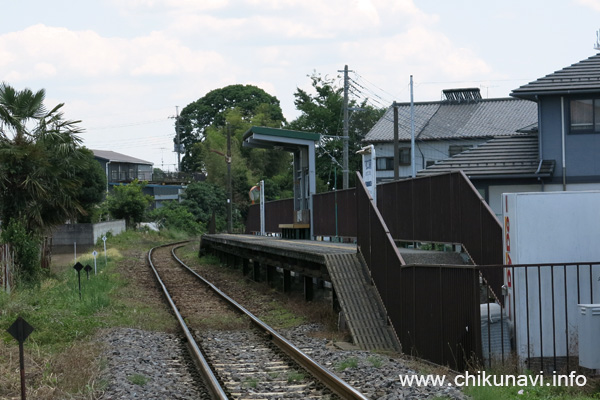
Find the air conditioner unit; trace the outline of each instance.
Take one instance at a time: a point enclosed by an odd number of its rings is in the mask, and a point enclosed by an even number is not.
[[[581,312],[579,322],[579,365],[586,368],[593,369],[600,369],[600,347],[598,344],[598,337],[600,334],[600,304],[578,304]]]

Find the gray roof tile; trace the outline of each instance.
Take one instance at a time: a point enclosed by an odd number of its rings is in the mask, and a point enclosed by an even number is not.
[[[146,161],[132,157],[119,153],[113,151],[99,150],[91,150],[96,158],[100,158],[108,161],[125,163],[140,164],[153,165],[153,162]]]
[[[418,172],[418,176],[423,176],[462,170],[469,178],[496,177],[545,177],[552,176],[554,169],[554,161],[545,160],[540,164],[537,135],[524,135],[521,136],[496,137],[474,148],[458,154],[453,157],[440,161]]]
[[[600,53],[586,59],[522,86],[512,91],[511,96],[534,100],[536,95],[561,94],[596,92],[600,91]]]
[[[466,103],[454,103],[446,101],[423,103],[415,103],[415,132],[418,140],[437,140],[459,138],[481,138],[498,136],[515,135],[517,130],[537,122],[537,105],[531,101],[509,98],[489,99]],[[393,107],[389,107],[385,114],[366,135],[364,142],[388,142],[393,140]],[[410,104],[404,103],[398,105],[399,123],[399,141],[410,141]]]

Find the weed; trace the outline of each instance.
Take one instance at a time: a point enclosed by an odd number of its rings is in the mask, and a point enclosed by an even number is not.
[[[305,379],[305,374],[304,374],[301,372],[295,371],[291,371],[293,372],[289,372],[287,376],[287,381],[288,383],[299,382]]]
[[[258,384],[258,379],[254,378],[246,378],[243,383],[244,386],[247,387],[256,388]]]
[[[340,372],[343,371],[348,368],[356,368],[358,365],[358,359],[355,357],[350,357],[336,364],[336,370]]]
[[[127,378],[130,383],[141,386],[145,385],[149,380],[149,378],[143,375],[139,374],[132,374],[134,375],[129,375]]]
[[[201,264],[206,265],[220,265],[220,261],[218,257],[213,255],[207,254],[209,255],[201,256],[198,262]]]
[[[369,356],[367,360],[372,366],[376,368],[380,368],[382,366],[383,362],[383,361],[380,357],[376,356]]]

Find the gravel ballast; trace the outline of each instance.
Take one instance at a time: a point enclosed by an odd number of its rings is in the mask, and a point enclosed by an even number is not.
[[[101,378],[106,382],[106,389],[98,397],[102,399],[190,399],[206,398],[206,394],[199,388],[201,384],[197,376],[190,371],[188,358],[185,354],[185,347],[182,340],[175,335],[158,332],[152,332],[133,329],[120,328],[109,331],[101,339],[107,345],[102,356],[106,363],[106,367]],[[310,336],[311,333],[320,329],[318,325],[303,325],[283,333],[289,340],[315,360],[361,391],[367,398],[385,400],[439,398],[464,399],[468,398],[458,389],[452,386],[403,386],[399,377],[417,374],[403,359],[360,350],[341,350],[325,339],[321,339]]]

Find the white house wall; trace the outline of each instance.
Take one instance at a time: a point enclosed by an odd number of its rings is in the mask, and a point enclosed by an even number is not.
[[[425,168],[427,161],[437,161],[449,158],[449,150],[450,146],[457,145],[466,146],[464,145],[475,146],[487,141],[484,139],[453,139],[455,140],[431,141],[417,141],[415,157],[416,169],[418,171]],[[394,157],[393,143],[388,143],[378,143],[374,144],[376,152],[377,158],[384,157]],[[393,179],[394,175],[393,170],[377,170],[377,176],[378,180],[386,179]],[[410,177],[412,173],[411,165],[401,166],[399,168],[399,177],[402,178]],[[410,148],[410,142],[400,142],[399,148]]]

